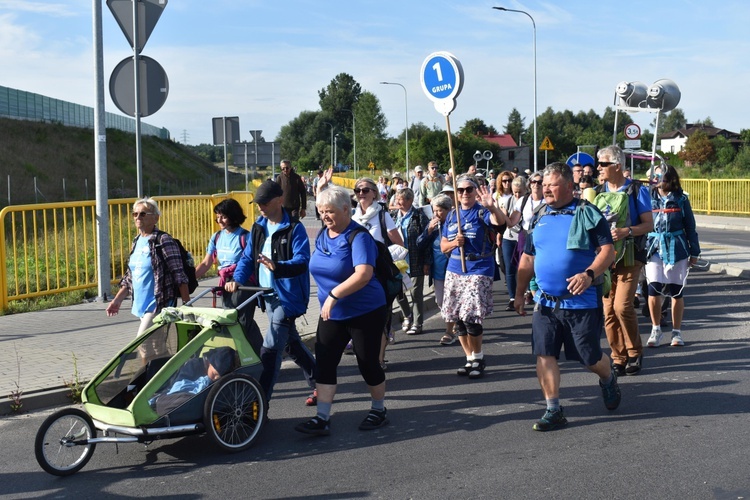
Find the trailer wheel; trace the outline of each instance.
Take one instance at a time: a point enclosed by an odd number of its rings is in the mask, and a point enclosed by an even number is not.
[[[222,449],[229,452],[237,452],[246,450],[255,442],[264,424],[267,411],[267,405],[264,393],[258,382],[252,377],[242,374],[231,374],[221,378],[210,390],[205,404],[203,421],[207,432],[213,441]]]
[[[39,464],[46,472],[58,476],[67,476],[76,473],[88,463],[95,449],[96,444],[88,443],[89,439],[96,438],[97,432],[92,420],[86,412],[76,408],[66,408],[51,415],[43,422],[37,433],[35,441],[35,455]]]

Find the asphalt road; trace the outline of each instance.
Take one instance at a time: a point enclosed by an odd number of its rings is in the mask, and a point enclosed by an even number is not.
[[[714,244],[720,244],[743,247],[747,247],[750,246],[750,232],[746,231],[729,231],[724,229],[698,228],[699,240],[702,242],[710,242]]]
[[[605,410],[595,376],[584,371],[577,363],[562,363],[562,400],[570,425],[546,434],[530,429],[544,408],[529,347],[529,319],[498,309],[486,324],[485,349],[489,366],[485,378],[473,382],[455,375],[455,369],[463,363],[459,346],[439,346],[440,320],[434,316],[427,324],[427,333],[413,337],[400,336],[388,352],[389,363],[387,403],[391,424],[377,431],[361,432],[356,429],[370,404],[353,358],[346,355],[341,363],[339,392],[332,417],[332,436],[319,438],[297,434],[292,427],[315,413],[303,405],[307,391],[295,366],[284,368],[270,407],[270,421],[255,447],[238,455],[223,454],[204,436],[161,441],[150,444],[99,445],[87,467],[70,478],[57,478],[44,473],[34,460],[33,443],[37,429],[50,410],[0,419],[0,444],[4,450],[0,476],[3,498],[358,498],[576,498],[706,498],[733,499],[750,497],[748,412],[750,408],[750,311],[750,281],[698,271],[691,276],[684,326],[685,348],[647,349],[642,375],[621,378],[623,401],[615,412]],[[497,282],[496,304],[506,304],[507,297]],[[649,328],[641,317],[644,343]]]

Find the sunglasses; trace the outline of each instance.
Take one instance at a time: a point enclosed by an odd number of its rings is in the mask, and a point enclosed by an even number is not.
[[[474,187],[470,186],[464,188],[460,187],[456,189],[459,195],[460,194],[464,194],[464,193],[468,194],[472,194],[474,191]]]
[[[369,192],[374,191],[370,188],[366,187],[362,188],[356,188],[353,190],[355,194],[360,194],[360,193],[364,194],[368,194]]]
[[[598,164],[597,165],[601,167],[607,167],[615,165],[617,165],[617,162],[598,162]]]
[[[153,215],[153,213],[151,212],[133,212],[132,215],[135,218],[143,218],[148,215]]]
[[[511,179],[502,179],[501,182],[504,183],[510,183],[511,181]]]
[[[533,185],[540,185],[541,183],[541,181],[535,180],[534,181],[530,181],[530,184]]]

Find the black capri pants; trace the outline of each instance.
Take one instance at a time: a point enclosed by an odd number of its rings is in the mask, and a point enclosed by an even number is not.
[[[318,383],[333,385],[337,384],[337,368],[340,362],[347,343],[352,340],[355,354],[360,372],[368,386],[377,386],[385,380],[385,374],[379,362],[379,355],[381,344],[381,340],[386,321],[387,306],[384,306],[359,316],[344,320],[319,320],[317,329],[315,349],[316,363],[316,374],[315,378]]]

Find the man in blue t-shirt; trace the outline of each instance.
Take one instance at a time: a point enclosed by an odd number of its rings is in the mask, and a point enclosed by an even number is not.
[[[534,424],[533,430],[548,431],[567,423],[559,399],[560,372],[557,359],[564,345],[566,360],[577,360],[588,369],[599,376],[605,405],[610,410],[616,409],[620,401],[620,391],[616,374],[610,366],[610,359],[601,349],[600,345],[603,317],[599,278],[614,261],[614,247],[607,222],[595,206],[575,199],[572,170],[565,164],[557,162],[547,166],[543,174],[543,194],[548,207],[542,211],[527,238],[525,249],[518,266],[516,297],[514,303],[517,312],[524,316],[524,293],[535,274],[539,289],[535,297],[536,305],[532,320],[532,349],[537,358],[536,369],[547,407],[545,414]]]
[[[638,329],[638,321],[634,303],[635,295],[641,273],[646,261],[645,238],[653,229],[653,219],[650,195],[647,187],[636,185],[629,189],[634,181],[625,177],[623,172],[626,167],[624,152],[617,146],[613,145],[599,150],[597,154],[602,192],[629,192],[629,219],[623,227],[615,227],[610,230],[614,242],[624,241],[623,249],[630,243],[634,251],[633,265],[626,264],[627,258],[617,257],[617,263],[612,271],[612,285],[610,294],[604,301],[605,330],[612,353],[614,367],[618,374],[636,375],[641,371],[643,345]]]

